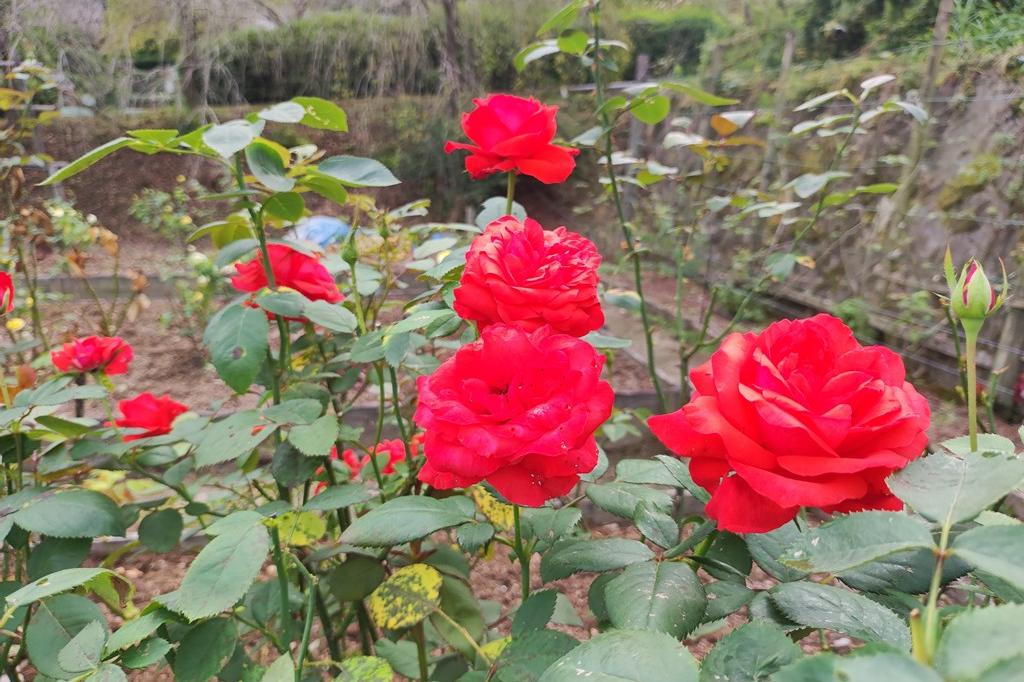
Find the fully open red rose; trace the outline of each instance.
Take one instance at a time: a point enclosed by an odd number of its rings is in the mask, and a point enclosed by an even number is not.
[[[454,310],[464,319],[476,321],[480,327],[499,322],[518,325],[530,331],[547,324],[558,332],[580,337],[603,326],[604,319],[597,293],[598,276],[597,271],[601,258],[594,244],[586,238],[563,227],[545,231],[538,222],[528,218],[522,223],[512,216],[505,216],[489,224],[481,235],[475,238],[467,255],[467,261],[459,286],[455,291]]]
[[[133,357],[133,349],[123,338],[115,337],[89,336],[72,341],[51,352],[51,359],[55,367],[62,372],[83,372],[102,371],[108,375],[125,374]]]
[[[293,289],[313,301],[322,300],[332,303],[343,301],[343,297],[329,271],[319,262],[318,258],[303,253],[284,244],[269,244],[268,251],[272,270],[277,286]],[[243,292],[255,292],[268,286],[262,255],[258,252],[251,260],[235,265],[237,272],[231,279],[232,286]]]
[[[649,418],[648,424],[656,436],[674,453],[690,458],[689,469],[694,480],[712,493],[706,512],[723,529],[741,533],[770,531],[792,519],[801,507],[819,507],[829,511],[853,511],[863,509],[902,509],[902,503],[889,492],[884,478],[923,453],[930,416],[929,404],[905,379],[904,363],[896,353],[879,346],[862,347],[845,324],[826,314],[807,319],[778,321],[760,333],[731,334],[708,361],[690,373],[695,390],[692,400],[678,412]]]
[[[15,303],[14,299],[15,295],[13,280],[9,273],[0,270],[0,313],[7,313],[13,310]]]
[[[475,179],[481,179],[495,173],[512,171],[533,177],[547,184],[563,183],[574,169],[577,149],[551,144],[556,132],[557,106],[547,106],[534,99],[501,94],[492,94],[485,98],[474,100],[475,109],[462,115],[462,129],[473,144],[448,141],[445,146],[446,154],[459,149],[471,152],[465,161],[466,171]]]
[[[418,379],[419,400],[414,420],[425,431],[424,450],[425,461],[418,478],[439,489],[466,487],[485,479],[511,503],[538,507],[551,498],[564,495],[597,464],[597,450],[593,432],[610,416],[614,396],[609,384],[599,379],[604,360],[589,344],[569,335],[554,333],[548,326],[529,332],[517,327],[499,324],[484,328],[480,339],[462,347],[432,374]]]
[[[123,416],[114,422],[119,428],[144,429],[144,431],[125,435],[122,440],[129,441],[166,434],[171,431],[174,420],[180,415],[188,411],[188,407],[172,399],[167,394],[159,398],[148,392],[144,392],[132,399],[119,401],[118,408]]]

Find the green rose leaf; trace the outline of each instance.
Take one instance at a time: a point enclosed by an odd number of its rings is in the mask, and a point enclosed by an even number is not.
[[[1020,562],[1024,555],[1024,525],[1002,525],[973,528],[958,536],[951,545],[955,554],[986,574],[993,575],[1005,581],[1017,589],[1024,591],[1024,565]]]
[[[250,452],[271,435],[277,428],[276,424],[264,425],[257,411],[250,410],[235,413],[224,419],[210,424],[202,434],[194,454],[196,466],[201,468],[237,458]]]
[[[802,659],[782,669],[771,677],[771,682],[807,682],[823,680],[841,680],[845,682],[878,682],[883,679],[887,682],[943,682],[939,675],[910,658],[897,653],[883,652],[871,652],[849,656],[839,656],[832,654],[822,654]]]
[[[582,678],[623,682],[698,682],[697,664],[690,653],[679,641],[664,633],[640,631],[615,630],[598,635],[576,647],[559,659],[543,673],[538,682],[574,682]]]
[[[972,519],[1024,482],[1024,460],[1009,453],[989,451],[956,456],[939,453],[914,460],[906,468],[891,475],[886,481],[892,492],[920,514],[931,521],[955,523]]]
[[[305,511],[329,511],[367,502],[377,496],[377,492],[368,488],[364,485],[348,483],[329,487],[314,496],[301,508]]]
[[[246,148],[260,132],[246,120],[236,120],[213,126],[202,133],[202,141],[221,156],[225,158],[229,158]]]
[[[82,673],[98,667],[108,633],[103,622],[98,620],[91,621],[70,640],[59,652],[57,656],[57,663],[62,669],[75,673]]]
[[[295,179],[288,177],[284,159],[274,146],[263,140],[256,140],[245,148],[245,156],[250,170],[259,182],[269,189],[275,192],[289,192],[295,185]]]
[[[396,545],[420,539],[436,531],[472,521],[472,517],[451,498],[443,500],[421,496],[394,498],[359,518],[343,532],[340,541],[356,545],[381,547]]]
[[[239,301],[224,308],[210,320],[204,334],[204,342],[210,351],[211,359],[218,374],[236,393],[244,393],[253,382],[266,360],[269,327],[266,315],[261,309],[248,307]]]
[[[837,573],[855,568],[872,561],[895,553],[913,549],[928,549],[934,545],[930,530],[926,524],[904,513],[880,511],[866,511],[838,517],[823,525],[801,534],[799,540],[786,551],[780,559],[786,565],[796,570],[808,572]]]
[[[184,525],[180,512],[173,509],[163,509],[147,515],[139,525],[139,539],[142,544],[156,552],[163,553],[168,552],[178,544]]]
[[[777,585],[768,592],[773,602],[787,618],[807,627],[827,629],[847,634],[869,642],[885,642],[901,650],[910,650],[910,632],[905,622],[893,612],[864,596],[842,588],[808,582],[792,582]]]
[[[303,107],[304,115],[299,122],[308,127],[336,132],[347,132],[347,116],[342,108],[330,101],[316,97],[295,97],[290,101]]]
[[[62,182],[86,169],[111,154],[134,143],[133,139],[126,137],[119,137],[93,149],[51,175],[39,184],[44,185],[50,185]]]
[[[227,618],[216,618],[198,624],[185,635],[178,646],[172,668],[177,682],[206,682],[217,675],[229,661],[238,643],[237,629],[234,621]]]
[[[110,498],[98,492],[81,489],[73,489],[40,496],[14,514],[14,522],[25,530],[53,537],[68,538],[91,538],[108,535],[119,536],[124,534],[124,522],[119,508]]]
[[[358,187],[384,187],[396,185],[401,182],[382,164],[374,159],[345,155],[328,158],[321,162],[317,169],[318,173],[332,177],[349,186]]]
[[[782,630],[764,623],[750,622],[731,632],[718,642],[702,661],[700,682],[746,682],[767,680],[771,674],[803,657],[802,651]]]
[[[1007,604],[967,611],[955,617],[946,628],[935,652],[934,665],[946,680],[953,682],[966,682],[976,680],[988,670],[1009,659],[1024,657],[1024,639],[1020,635],[1024,625],[1024,604]],[[991,677],[992,681],[1016,679],[1011,677]]]
[[[687,564],[675,562],[645,562],[631,565],[604,587],[605,606],[612,624],[618,628],[628,630],[647,630],[666,633],[679,640],[700,623],[705,611],[707,603],[704,590],[698,577]]]
[[[596,540],[567,540],[556,544],[543,555],[541,563],[541,576],[545,582],[561,579],[581,571],[596,572],[604,572],[620,569],[633,564],[649,561],[654,556],[652,551],[641,542],[623,538],[608,538]]]
[[[24,635],[25,643],[30,661],[41,674],[57,679],[73,679],[79,671],[66,670],[60,663],[60,654],[76,636],[95,623],[99,626],[100,648],[106,635],[106,620],[100,608],[87,598],[72,594],[63,594],[41,601],[35,610]],[[70,654],[65,657],[68,663],[77,663]]]
[[[198,554],[186,573],[178,590],[161,596],[157,600],[167,608],[193,620],[210,617],[229,608],[243,597],[257,576],[271,546],[269,535],[264,525],[254,524],[216,537]]]
[[[310,457],[324,457],[329,455],[336,442],[338,435],[338,419],[335,415],[329,414],[320,417],[310,424],[294,426],[289,432],[288,437],[289,442],[303,454]]]

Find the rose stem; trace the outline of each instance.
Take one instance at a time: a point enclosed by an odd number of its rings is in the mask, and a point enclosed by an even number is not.
[[[530,559],[529,554],[523,545],[522,539],[520,515],[520,505],[513,505],[514,532],[514,544],[513,548],[521,567],[521,589],[522,601],[526,601],[530,593]]]
[[[511,215],[513,210],[514,198],[516,182],[516,176],[515,171],[509,171],[507,179],[506,212],[507,215]]]
[[[965,352],[968,410],[968,427],[970,447],[972,452],[976,452],[978,448],[977,429],[977,389],[976,366],[976,353],[977,339],[980,331],[982,320],[962,320],[965,333]]]
[[[640,302],[640,311],[645,340],[648,372],[658,400],[659,412],[663,413],[667,411],[667,404],[655,366],[653,332],[643,291],[642,270],[640,254],[636,249],[633,232],[626,218],[617,183],[613,161],[612,124],[605,106],[605,92],[600,53],[601,34],[597,6],[591,12],[594,35],[594,58],[593,65],[596,97],[602,125],[605,143],[604,153],[610,189],[620,226],[629,256],[633,263],[634,283]]]

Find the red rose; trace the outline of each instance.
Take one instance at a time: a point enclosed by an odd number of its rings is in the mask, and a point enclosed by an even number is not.
[[[534,99],[501,94],[492,94],[485,98],[473,100],[476,108],[462,116],[462,129],[473,144],[448,141],[445,146],[446,154],[459,149],[471,152],[465,162],[466,170],[473,179],[481,179],[495,173],[512,171],[533,177],[547,184],[563,183],[574,169],[577,149],[551,144],[555,135],[557,106],[547,106]]]
[[[424,450],[425,461],[418,478],[438,489],[465,487],[485,479],[510,502],[537,507],[550,498],[564,495],[597,464],[597,450],[593,432],[610,416],[614,397],[611,386],[599,378],[605,359],[584,341],[543,327],[530,333],[518,327],[498,324],[484,328],[480,339],[462,347],[432,374],[418,379],[419,400],[414,420],[425,431]]]
[[[343,297],[330,273],[319,261],[316,257],[308,255],[283,244],[269,244],[268,251],[276,286],[289,288],[300,293],[311,301],[322,300],[333,303],[342,301]],[[231,279],[232,286],[243,292],[256,292],[268,286],[262,254],[258,252],[251,260],[235,265],[237,272]]]
[[[902,358],[882,346],[861,347],[847,326],[830,315],[818,315],[808,319],[778,321],[760,333],[730,334],[707,362],[690,372],[695,391],[690,403],[674,413],[651,417],[647,422],[654,434],[674,453],[690,458],[689,469],[694,480],[712,493],[706,512],[723,529],[741,533],[770,531],[792,519],[801,507],[819,507],[829,511],[853,511],[863,509],[902,509],[902,503],[889,492],[884,478],[923,453],[931,414],[927,401],[906,381]]]
[[[64,344],[61,348],[51,351],[51,359],[55,367],[62,372],[83,372],[102,371],[108,375],[112,375],[125,373],[133,356],[133,349],[123,338],[114,337],[89,336]]]
[[[563,227],[545,231],[538,222],[527,218],[523,224],[510,215],[489,224],[483,233],[475,238],[467,255],[467,262],[459,286],[455,291],[454,310],[464,319],[476,321],[481,328],[493,323],[515,324],[531,331],[548,323],[556,332],[582,336],[601,327],[604,319],[597,293],[598,276],[597,271],[601,258],[594,244],[586,238]]]
[[[0,313],[8,313],[13,310],[15,303],[14,299],[15,297],[14,283],[10,274],[0,270]]]
[[[385,466],[380,472],[384,475],[389,475],[395,473],[395,463],[405,460],[405,448],[403,443],[400,439],[384,440],[374,449],[378,453],[388,453],[388,460]],[[369,455],[358,456],[353,449],[346,449],[340,456],[352,473],[354,479],[369,462]],[[417,456],[424,435],[420,433],[413,436],[410,440],[410,453],[413,457]],[[316,484],[314,495],[326,488],[326,483],[322,481]],[[339,457],[336,447],[332,447],[329,458],[336,461]],[[323,476],[325,472],[323,467],[319,467],[315,472],[318,478]]]
[[[395,464],[406,459],[405,445],[401,439],[382,440],[374,450],[376,454],[387,454],[387,462],[381,470],[382,475],[389,475],[395,473]],[[346,449],[342,454],[342,458],[354,476],[358,475],[363,468],[370,462],[370,454],[358,455],[351,449]],[[420,439],[415,435],[410,442],[410,453],[414,458],[417,454],[417,445]],[[336,451],[332,451],[332,458],[337,459]]]
[[[123,417],[114,421],[115,425],[122,428],[144,429],[144,431],[123,436],[123,441],[132,441],[142,438],[168,434],[172,429],[172,425],[176,417],[188,411],[187,406],[173,400],[167,395],[158,398],[149,392],[145,392],[132,399],[119,401],[118,408]]]

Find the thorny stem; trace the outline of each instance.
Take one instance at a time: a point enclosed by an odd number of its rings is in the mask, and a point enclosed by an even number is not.
[[[269,640],[280,653],[284,653],[288,650],[287,646],[283,643],[277,635],[262,625],[254,621],[249,619],[237,612],[231,615],[241,623],[254,630],[259,632]]]
[[[382,435],[385,406],[384,380],[383,371],[378,363],[376,367],[379,395],[378,416],[375,443],[373,449],[370,453],[370,461],[381,498],[382,502],[386,501],[383,478],[376,457],[376,447],[380,442]],[[356,268],[356,262],[349,263],[350,269],[352,298],[359,331],[364,336],[367,332],[367,325],[363,309],[362,298],[359,292]]]
[[[397,374],[394,368],[389,366],[389,375],[392,392],[392,399],[394,412],[401,439],[403,443],[407,462],[411,465],[412,461],[412,456],[410,442],[410,436],[406,428],[403,416],[401,414]]]
[[[295,682],[301,682],[303,665],[309,645],[311,632],[315,609],[315,600],[318,593],[318,578],[310,573],[307,577],[307,582],[306,587],[308,591],[305,617],[301,639],[297,655],[294,678]]]
[[[333,661],[342,661],[344,653],[339,646],[333,627],[327,607],[322,595],[318,589],[315,596],[315,604],[330,654]]]
[[[965,345],[965,351],[968,410],[968,429],[971,451],[975,453],[978,449],[977,423],[978,425],[977,401],[976,354],[977,339],[981,326],[981,322],[972,320],[961,320],[966,334]]]
[[[919,654],[915,651],[915,657],[926,662],[930,663],[934,656],[939,637],[938,598],[941,591],[941,584],[945,559],[947,552],[950,532],[952,525],[952,508],[941,529],[940,539],[936,557],[936,564],[930,584],[929,593],[924,618],[924,641],[925,651]]]
[[[593,64],[596,98],[603,130],[604,144],[604,155],[610,190],[616,210],[616,214],[633,267],[634,283],[640,303],[640,313],[643,327],[647,357],[647,369],[657,396],[660,412],[667,411],[667,404],[656,369],[654,353],[653,332],[643,291],[642,269],[640,255],[636,248],[632,228],[626,218],[616,178],[612,156],[613,152],[612,127],[609,115],[605,108],[605,88],[602,61],[600,57],[600,48],[601,34],[598,9],[595,7],[591,14],[594,37],[594,59]]]
[[[280,626],[284,640],[288,642],[292,641],[292,631],[291,612],[289,602],[289,587],[286,567],[282,551],[279,530],[274,526],[270,526],[270,532],[273,545],[272,550],[273,562],[276,569],[279,588]]]
[[[513,549],[520,564],[521,574],[521,597],[524,603],[529,596],[530,592],[530,557],[529,553],[523,545],[522,538],[520,514],[520,505],[513,505],[514,533],[514,542]]]
[[[490,659],[468,631],[460,624],[441,609],[437,609],[433,612],[451,625],[470,645],[481,660],[488,665],[492,662]]]
[[[415,626],[413,630],[417,648],[417,656],[420,678],[420,682],[427,682],[429,674],[424,627],[422,621]]]

